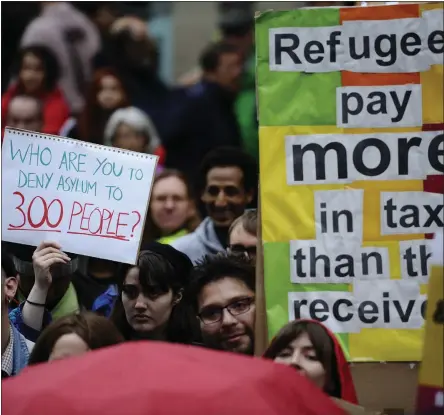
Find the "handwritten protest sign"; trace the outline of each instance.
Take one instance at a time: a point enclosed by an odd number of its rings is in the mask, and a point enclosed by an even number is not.
[[[64,251],[127,263],[135,263],[145,219],[152,183],[157,161],[157,156],[136,153],[59,137],[6,128],[2,150],[2,240],[36,246],[43,240],[53,240],[60,243]]]
[[[273,336],[288,320],[301,317],[320,320],[336,333],[349,359],[353,361],[420,361],[428,277],[429,248],[426,239],[434,232],[443,228],[444,153],[443,66],[444,51],[443,4],[404,4],[389,6],[299,9],[292,11],[265,12],[256,17],[257,68],[260,146],[260,165],[262,228],[264,247],[264,278],[269,336]]]

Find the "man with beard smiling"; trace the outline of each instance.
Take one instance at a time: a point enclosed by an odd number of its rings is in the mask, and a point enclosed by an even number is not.
[[[192,306],[199,321],[203,342],[209,348],[244,354],[253,355],[254,348],[255,296],[255,270],[247,258],[232,256],[221,253],[215,256],[208,256],[196,265],[192,272],[190,284],[185,294],[185,300]]]
[[[243,151],[233,147],[221,147],[207,154],[202,163],[197,184],[201,200],[205,206],[208,216],[195,231],[173,242],[171,246],[186,254],[194,264],[206,255],[224,251],[227,244],[228,231],[234,220],[243,214],[248,204],[253,200],[257,186],[257,164],[254,158]]]

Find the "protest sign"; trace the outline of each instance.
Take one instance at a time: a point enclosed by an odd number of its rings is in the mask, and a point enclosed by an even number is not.
[[[141,238],[157,161],[157,157],[60,137],[6,128],[2,149],[2,240],[36,246],[43,240],[52,240],[58,242],[64,251],[127,263],[135,264]]]
[[[437,415],[444,413],[444,311],[444,239],[443,232],[440,232],[431,244],[430,275],[428,290],[428,306],[426,320],[423,353],[419,379],[419,386],[417,396],[417,414]]]
[[[427,291],[429,250],[427,240],[431,234],[443,228],[444,152],[443,68],[444,48],[443,3],[429,4],[402,4],[390,6],[298,9],[293,11],[266,12],[256,16],[256,26],[262,230],[268,334],[270,338],[290,319],[302,317],[320,320],[336,333],[349,359],[353,361],[420,361]]]

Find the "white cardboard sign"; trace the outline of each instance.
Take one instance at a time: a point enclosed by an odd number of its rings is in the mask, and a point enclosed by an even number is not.
[[[43,240],[52,240],[58,242],[66,252],[134,264],[137,257],[158,156],[137,153],[60,137],[6,128],[2,148],[2,240],[36,246]]]

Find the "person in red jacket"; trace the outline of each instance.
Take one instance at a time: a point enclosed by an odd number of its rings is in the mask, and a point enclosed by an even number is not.
[[[2,124],[5,125],[6,118],[12,98],[18,95],[27,95],[37,98],[42,102],[43,110],[43,128],[41,132],[51,134],[58,134],[62,125],[69,116],[69,108],[65,99],[58,85],[60,73],[58,62],[50,50],[41,46],[33,46],[21,49],[19,53],[18,66],[14,72],[16,80],[9,87],[2,97]]]

